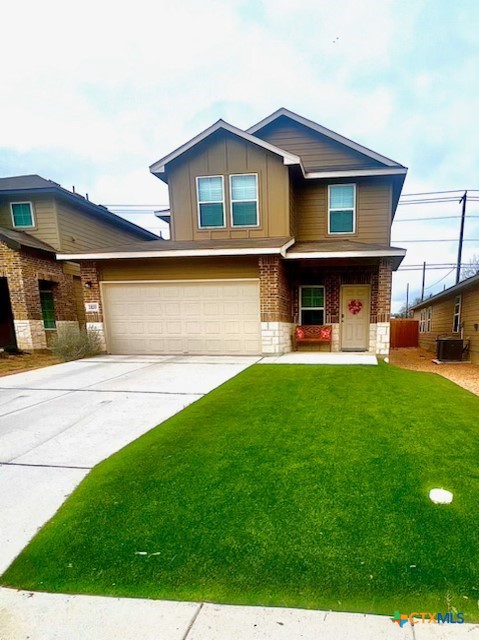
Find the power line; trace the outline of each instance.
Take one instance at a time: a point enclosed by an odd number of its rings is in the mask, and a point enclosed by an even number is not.
[[[406,222],[419,221],[438,220],[442,220],[457,219],[461,218],[461,215],[455,215],[453,216],[441,216],[414,218],[399,219],[395,219],[394,222]],[[479,215],[470,215],[465,218],[470,219],[479,218]]]
[[[449,193],[454,193],[458,192],[462,193],[466,190],[464,189],[459,189],[455,190],[448,190],[440,191],[426,192],[407,194],[402,194],[403,197],[414,196],[427,195],[431,195]],[[475,192],[479,190],[473,189],[467,189],[467,191],[471,191]]]
[[[393,242],[402,243],[420,243],[443,242],[458,242],[458,241],[457,237],[456,239],[436,239],[414,240],[393,240]],[[479,239],[464,239],[463,242],[479,242]]]
[[[441,279],[425,288],[425,290],[427,290],[435,286],[441,282],[445,279],[451,274],[452,274],[456,267],[453,267],[446,275],[441,278]]]

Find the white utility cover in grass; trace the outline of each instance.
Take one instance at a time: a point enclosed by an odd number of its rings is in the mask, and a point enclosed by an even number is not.
[[[429,492],[429,496],[432,501],[437,504],[450,504],[453,499],[453,494],[446,490],[438,488],[434,488]]]

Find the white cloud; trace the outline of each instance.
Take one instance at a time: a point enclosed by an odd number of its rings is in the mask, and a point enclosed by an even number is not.
[[[474,16],[475,4],[466,3],[451,10],[448,1],[400,0],[345,0],[333,2],[326,0],[210,0],[207,4],[198,0],[138,0],[133,4],[86,0],[74,10],[60,0],[26,1],[3,8],[3,24],[21,24],[21,41],[18,29],[5,28],[0,39],[0,56],[3,61],[0,109],[0,139],[7,158],[13,152],[24,173],[38,170],[30,163],[33,157],[53,158],[47,176],[86,191],[98,202],[165,203],[166,187],[148,173],[147,166],[220,117],[246,127],[281,106],[286,106],[411,167],[405,192],[477,187],[479,131],[475,124],[479,92],[475,83],[479,54]],[[406,262],[454,260],[455,245],[410,244]],[[442,233],[433,223],[395,225],[394,238]],[[395,275],[395,297],[405,286],[405,276],[418,288],[420,273]],[[408,207],[407,216],[427,215],[428,208]],[[444,235],[457,234],[457,221],[452,221]],[[0,152],[0,166],[7,175],[9,170]],[[467,244],[465,256],[475,251]],[[78,175],[89,183],[79,185]],[[399,208],[398,219],[407,215]]]

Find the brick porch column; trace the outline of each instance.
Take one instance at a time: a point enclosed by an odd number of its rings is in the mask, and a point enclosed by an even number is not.
[[[86,311],[86,327],[87,331],[94,331],[100,334],[104,348],[106,348],[102,302],[100,292],[100,285],[101,277],[97,262],[93,261],[81,261],[81,274],[82,288]],[[91,308],[95,307],[95,310],[88,310],[88,305],[91,305]]]
[[[284,262],[278,255],[259,256],[261,329],[262,333],[262,351],[266,354],[281,354],[291,350],[292,315],[291,300],[291,289]]]
[[[388,258],[381,258],[378,271],[377,282],[377,301],[376,306],[377,322],[376,345],[376,354],[386,356],[389,354],[390,342],[390,320],[391,300],[392,278],[392,261]]]

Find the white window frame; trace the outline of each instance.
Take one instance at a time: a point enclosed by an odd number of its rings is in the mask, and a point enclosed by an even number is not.
[[[423,308],[420,312],[419,330],[420,334],[425,333],[425,327],[426,315],[425,311],[427,311]]]
[[[303,309],[302,304],[302,290],[305,288],[319,288],[323,289],[323,307],[305,307],[304,309],[308,311],[315,310],[323,310],[323,325],[325,324],[326,314],[326,295],[325,286],[323,285],[309,284],[311,285],[301,285],[299,288],[299,302],[298,306],[299,310],[299,323],[301,327],[303,325],[302,318]]]
[[[337,184],[332,184],[328,185],[328,235],[352,235],[356,233],[356,226],[357,204],[357,187],[356,183],[341,183]],[[349,210],[349,208],[331,208],[331,188],[340,187],[346,187],[344,186],[353,187],[353,230],[349,232],[335,231],[331,231],[331,212],[338,211],[342,211]]]
[[[452,333],[459,333],[461,329],[461,323],[462,301],[462,295],[460,294],[456,296],[455,295],[453,312],[453,316]],[[457,329],[456,326],[456,321],[457,323]],[[456,307],[458,308],[456,312]]]
[[[430,333],[432,325],[432,306],[422,309],[420,313],[419,332],[422,333]]]
[[[198,228],[202,230],[219,229],[226,229],[226,215],[225,196],[224,175],[206,175],[204,176],[196,176],[196,190],[197,208],[198,224]],[[200,201],[199,194],[199,180],[204,178],[221,178],[222,192],[222,200],[208,201]],[[201,215],[200,204],[219,204],[220,202],[223,206],[223,225],[219,226],[201,226]]]
[[[33,202],[29,201],[16,201],[10,203],[10,209],[11,213],[12,225],[14,229],[34,229],[36,226],[36,222],[33,204]],[[16,225],[15,222],[13,208],[14,205],[24,205],[29,204],[32,220],[32,224],[23,226],[21,225]]]
[[[229,188],[230,208],[230,212],[231,228],[256,228],[260,226],[259,195],[259,177],[257,173],[236,173],[229,175]],[[232,179],[238,176],[256,176],[256,199],[249,199],[233,200]],[[235,225],[233,215],[233,203],[238,202],[256,202],[257,220],[256,224],[250,225]]]

